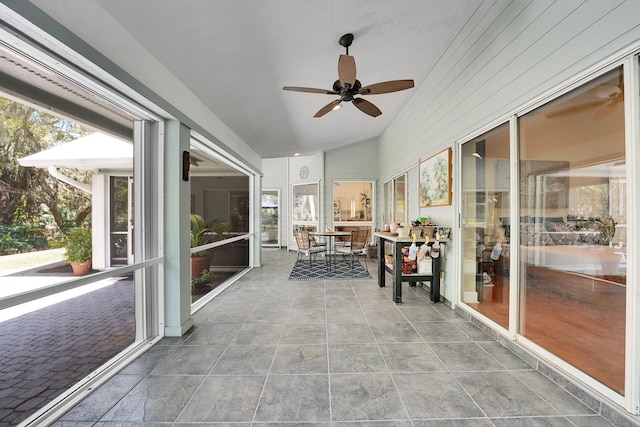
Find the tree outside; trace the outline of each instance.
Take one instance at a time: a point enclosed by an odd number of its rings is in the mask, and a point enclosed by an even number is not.
[[[91,196],[78,189],[60,181],[51,176],[46,169],[23,167],[18,164],[18,159],[93,133],[93,132],[77,124],[5,98],[0,98],[0,255],[38,250],[48,248],[50,239],[66,229],[85,225],[90,218],[91,206]],[[67,169],[61,169],[62,172],[80,182],[90,185],[91,173]]]

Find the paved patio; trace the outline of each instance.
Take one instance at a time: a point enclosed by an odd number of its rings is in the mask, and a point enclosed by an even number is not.
[[[133,282],[128,278],[116,278],[91,287],[93,291],[83,294],[75,293],[64,298],[53,298],[44,305],[40,302],[31,304],[33,311],[16,317],[12,314],[0,320],[0,426],[13,426],[25,419],[131,344],[135,336]],[[14,275],[0,277],[0,283],[6,291],[8,286],[18,290],[23,283],[30,283],[29,287],[40,287],[53,282],[69,279],[63,273],[52,276],[39,275],[29,269]],[[2,312],[16,312],[19,308],[4,310]]]

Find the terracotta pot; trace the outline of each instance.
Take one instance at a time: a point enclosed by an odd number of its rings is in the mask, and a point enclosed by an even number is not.
[[[199,257],[194,257],[190,258],[191,266],[191,277],[194,278],[200,277],[203,271],[209,269],[212,259],[212,254],[207,256]]]
[[[79,276],[83,276],[88,274],[91,268],[91,261],[89,260],[84,263],[80,264],[73,262],[70,263],[73,271],[74,275]]]

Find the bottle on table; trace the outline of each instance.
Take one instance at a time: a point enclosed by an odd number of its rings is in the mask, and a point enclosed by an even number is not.
[[[440,243],[439,241],[440,237],[438,232],[436,232],[435,235],[435,241],[431,249],[431,257],[433,258],[437,258],[439,257],[440,247]]]
[[[417,234],[413,233],[413,240],[409,250],[408,258],[413,261],[414,260],[416,260],[418,249],[416,243],[416,235]]]

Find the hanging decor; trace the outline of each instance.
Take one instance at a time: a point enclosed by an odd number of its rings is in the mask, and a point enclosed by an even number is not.
[[[447,148],[441,152],[425,160],[422,160],[419,165],[419,207],[427,207],[451,205],[451,148]]]

